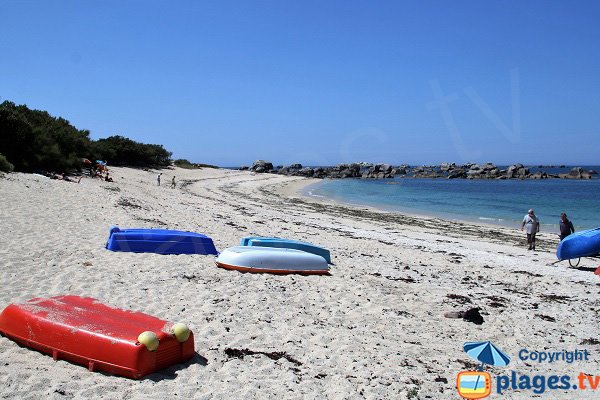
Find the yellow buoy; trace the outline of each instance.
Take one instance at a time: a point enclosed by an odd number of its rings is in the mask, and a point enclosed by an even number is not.
[[[171,333],[175,336],[178,341],[182,343],[186,341],[189,338],[190,332],[189,328],[184,324],[182,323],[175,323],[171,329]]]
[[[159,340],[157,336],[154,332],[149,331],[145,331],[140,334],[137,339],[139,343],[144,344],[148,350],[152,352],[156,350],[158,348],[159,344]]]

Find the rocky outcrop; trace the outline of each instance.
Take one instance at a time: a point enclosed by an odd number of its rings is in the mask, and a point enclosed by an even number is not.
[[[389,164],[375,164],[364,162],[349,164],[345,163],[330,167],[304,167],[298,163],[274,168],[271,162],[257,159],[249,170],[256,172],[267,172],[287,175],[309,177],[321,179],[326,178],[337,179],[352,178],[375,179],[385,179],[397,176],[417,178],[475,179],[548,179],[552,178],[575,179],[589,179],[598,172],[591,170],[585,170],[580,167],[575,167],[568,173],[556,175],[543,171],[532,172],[521,163],[511,165],[506,169],[501,169],[491,162],[483,164],[468,163],[461,165],[445,162],[438,165],[418,166],[413,168],[405,164],[395,167]],[[241,171],[249,167],[242,167]]]
[[[527,178],[532,179],[546,179],[548,178],[548,174],[546,172],[538,171],[536,173],[532,174]]]
[[[362,178],[369,179],[374,179],[393,178],[397,172],[397,169],[393,168],[390,164],[377,164],[370,167],[365,171],[361,175]]]
[[[516,165],[512,165],[507,169],[506,173],[506,177],[509,179],[522,179],[526,178],[529,174],[529,169],[525,168],[522,164],[514,164]]]
[[[559,174],[559,177],[565,179],[591,179],[593,174],[592,174],[588,171],[583,170],[583,168],[579,167],[575,167],[571,169],[571,171],[567,174]]]
[[[292,165],[279,168],[277,173],[284,175],[299,175],[299,171],[303,168],[301,164],[292,164]]]
[[[262,160],[256,160],[250,168],[251,171],[259,173],[271,172],[273,169],[273,163]]]

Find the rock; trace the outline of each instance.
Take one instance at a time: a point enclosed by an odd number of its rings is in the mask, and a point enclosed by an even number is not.
[[[377,164],[370,167],[369,169],[362,172],[356,169],[356,167],[351,164],[352,170],[352,177],[372,178],[376,179],[389,178],[393,178],[395,175],[395,170],[391,165],[387,164]]]
[[[525,168],[521,168],[517,170],[517,177],[521,179],[522,179],[526,178],[529,174],[529,169]]]
[[[500,170],[496,167],[492,169],[487,171],[487,177],[492,179],[498,177],[500,174]]]
[[[434,171],[430,170],[426,170],[426,171],[415,173],[413,173],[413,177],[416,178],[440,178],[445,176],[441,173]]]
[[[450,163],[441,163],[439,167],[440,170],[445,172],[455,168],[456,166],[456,164],[454,163],[448,164]]]
[[[242,166],[238,169],[241,171],[249,170],[249,167],[247,166]]]
[[[592,175],[587,171],[584,170],[580,167],[575,167],[571,169],[571,171],[567,174],[559,174],[559,177],[565,179],[591,179]]]
[[[321,167],[314,169],[313,173],[313,177],[315,178],[322,179],[326,177],[327,175],[325,169]]]
[[[462,168],[458,168],[448,173],[447,179],[457,179],[461,178],[462,179],[467,178],[467,175],[464,169]]]
[[[530,179],[547,179],[548,177],[546,173],[541,171],[539,171],[535,173],[530,175],[529,178]]]
[[[477,308],[471,308],[464,312],[464,315],[461,317],[466,321],[471,322],[477,325],[479,325],[483,324],[484,320],[479,311],[481,309]]]
[[[570,170],[569,175],[576,179],[580,179],[583,171],[584,170],[580,167],[575,167]]]
[[[524,179],[528,174],[529,176],[529,170],[526,168],[521,164],[516,164],[508,167],[506,171],[506,177],[509,179],[517,178],[520,179]]]
[[[298,163],[287,166],[277,168],[279,169],[278,173],[282,175],[299,175],[299,171],[302,169],[302,165]]]
[[[361,166],[357,163],[352,163],[349,168],[352,172],[353,173],[353,177],[359,177],[360,175]]]
[[[303,168],[298,171],[298,174],[302,176],[311,177],[314,175],[314,171],[312,168],[306,167],[307,168]]]
[[[479,311],[481,308],[472,308],[465,311],[452,311],[444,313],[444,317],[449,318],[461,318],[468,322],[471,322],[475,324],[479,325],[483,324],[484,320]]]
[[[250,170],[255,172],[260,173],[270,172],[273,168],[273,164],[269,162],[262,160],[258,160],[256,161],[255,161],[250,169]]]

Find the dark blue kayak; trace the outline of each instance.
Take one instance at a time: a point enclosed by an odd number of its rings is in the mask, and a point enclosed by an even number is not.
[[[331,264],[331,259],[329,250],[307,242],[288,239],[268,237],[258,237],[250,236],[248,237],[244,237],[241,241],[241,246],[255,246],[279,248],[295,249],[321,256],[325,259],[327,263]]]
[[[106,248],[112,251],[118,251],[142,253],[175,254],[188,254],[219,255],[211,238],[202,234],[191,232],[173,230],[157,229],[121,229],[117,227],[112,227],[109,232],[109,236]]]
[[[556,254],[559,260],[565,260],[583,257],[595,256],[600,254],[600,228],[596,228],[594,229],[576,232],[568,236],[559,243]]]

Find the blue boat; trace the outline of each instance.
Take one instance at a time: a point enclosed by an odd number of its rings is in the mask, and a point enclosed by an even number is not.
[[[211,238],[205,235],[197,233],[183,231],[159,229],[121,229],[117,227],[112,227],[109,232],[109,236],[106,248],[112,251],[118,251],[142,253],[175,254],[190,254],[219,255]]]
[[[596,228],[594,229],[576,232],[568,236],[559,243],[556,254],[559,260],[566,260],[584,257],[596,256],[600,254],[600,228]]]
[[[321,256],[325,259],[327,263],[331,264],[331,260],[330,251],[326,249],[307,242],[288,239],[269,237],[258,237],[250,236],[242,238],[241,242],[241,246],[255,246],[281,248],[295,249]]]

